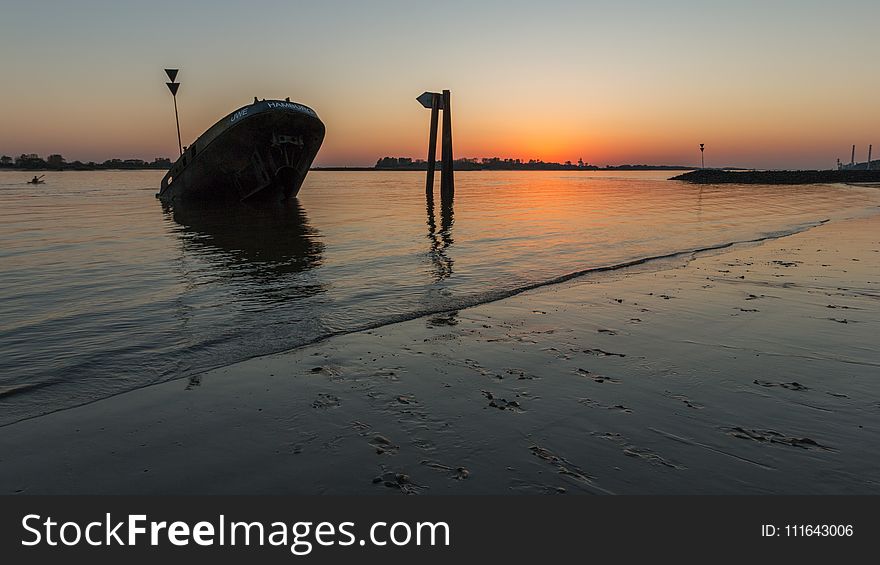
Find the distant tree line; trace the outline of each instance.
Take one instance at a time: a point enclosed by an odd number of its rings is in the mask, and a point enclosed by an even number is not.
[[[519,159],[493,157],[489,158],[461,158],[454,161],[454,170],[578,170],[598,170],[599,166],[587,164],[580,158],[576,164],[569,161],[563,163],[549,162],[533,159],[526,161]],[[375,169],[427,170],[427,160],[415,159],[407,157],[382,157],[376,162]],[[439,170],[440,165],[438,160],[436,165]]]
[[[170,168],[171,162],[170,158],[158,157],[151,162],[138,159],[110,159],[98,164],[92,161],[86,162],[77,161],[69,162],[60,154],[51,154],[44,159],[36,154],[23,154],[15,158],[5,155],[0,156],[0,168],[34,170],[88,170],[111,169],[155,169],[166,170]]]

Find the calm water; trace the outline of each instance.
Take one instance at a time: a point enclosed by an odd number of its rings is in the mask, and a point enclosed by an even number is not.
[[[664,180],[670,173],[459,172],[454,205],[426,202],[422,173],[312,172],[297,201],[270,211],[237,210],[230,214],[164,209],[154,197],[161,172],[49,172],[45,186],[25,185],[28,173],[0,172],[0,424],[62,408],[257,355],[288,349],[328,335],[484,301],[577,271],[641,258],[784,233],[824,219],[863,215],[880,205],[880,190],[840,186],[694,186]]]

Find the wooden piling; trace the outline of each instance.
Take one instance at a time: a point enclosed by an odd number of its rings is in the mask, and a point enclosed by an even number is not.
[[[432,196],[433,190],[436,155],[437,137],[439,110],[441,99],[440,95],[435,93],[432,97],[431,117],[429,139],[429,144],[427,162],[426,193]]]
[[[445,199],[451,198],[454,193],[453,164],[451,115],[450,90],[442,90],[443,119],[442,143],[441,158],[441,197]]]

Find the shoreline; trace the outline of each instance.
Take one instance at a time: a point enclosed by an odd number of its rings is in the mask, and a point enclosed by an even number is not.
[[[880,170],[802,170],[762,171],[738,171],[734,172],[718,169],[698,169],[668,179],[700,184],[760,184],[775,185],[853,183],[880,183]]]
[[[658,265],[657,269],[672,268],[658,266],[665,262],[674,261],[686,262],[694,258],[727,250],[759,244],[788,237],[811,230],[832,220],[825,219],[795,227],[783,232],[774,232],[746,240],[738,240],[720,243],[705,247],[681,250],[659,255],[639,257],[618,263],[590,267],[512,289],[497,292],[490,296],[464,302],[455,311],[466,310],[501,301],[532,291],[537,291],[584,277],[610,275],[620,270],[624,275],[629,270],[644,268],[649,269],[654,265]],[[233,362],[209,367],[191,374],[184,375],[155,383],[150,383],[76,405],[62,407],[43,413],[0,424],[0,428],[67,410],[85,406],[137,391],[143,388],[188,379],[197,379],[204,374],[263,357],[292,353],[299,349],[319,344],[327,340],[353,334],[377,330],[384,327],[449,313],[453,310],[416,311],[391,321],[381,321],[356,328],[323,335],[317,335],[309,341],[295,347],[278,351],[260,354]],[[0,390],[0,397],[11,393]],[[17,393],[19,389],[15,389],[12,394]]]
[[[228,493],[429,493],[580,492],[603,493],[751,493],[770,492],[879,493],[878,458],[857,454],[857,445],[876,444],[880,423],[867,373],[880,365],[869,339],[880,321],[869,307],[880,297],[880,285],[869,269],[877,261],[879,216],[828,223],[788,237],[701,254],[682,265],[653,265],[597,276],[588,274],[452,313],[442,313],[326,339],[294,350],[254,359],[0,427],[0,482],[3,492]],[[810,258],[811,250],[837,246],[836,252]],[[822,374],[837,377],[823,384]]]

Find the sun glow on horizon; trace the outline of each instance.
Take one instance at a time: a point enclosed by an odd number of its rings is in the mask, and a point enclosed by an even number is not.
[[[880,116],[873,98],[880,89],[880,73],[873,73],[875,46],[870,22],[880,20],[880,4],[851,0],[831,10],[818,2],[801,2],[791,8],[747,0],[732,7],[677,0],[660,7],[653,3],[550,2],[539,10],[527,3],[450,3],[448,11],[438,11],[434,3],[380,1],[369,5],[330,1],[319,6],[265,1],[255,3],[274,15],[259,27],[243,18],[236,2],[221,0],[210,5],[161,2],[159,6],[115,5],[86,0],[82,6],[55,3],[51,20],[30,3],[5,8],[0,23],[0,47],[11,54],[0,114],[0,155],[61,153],[70,160],[175,157],[177,148],[171,99],[164,85],[164,66],[179,67],[181,132],[186,145],[230,111],[259,98],[291,98],[314,108],[327,125],[327,136],[315,164],[369,166],[382,156],[426,157],[428,114],[414,99],[423,90],[451,89],[456,157],[493,157],[614,164],[698,164],[698,143],[706,143],[707,166],[832,168],[837,157],[847,162],[852,144],[858,145],[861,160],[869,142],[880,146]],[[28,30],[40,28],[45,39],[35,45]],[[297,37],[297,51],[291,52],[288,37]],[[173,21],[163,17],[168,9],[177,13]]]

